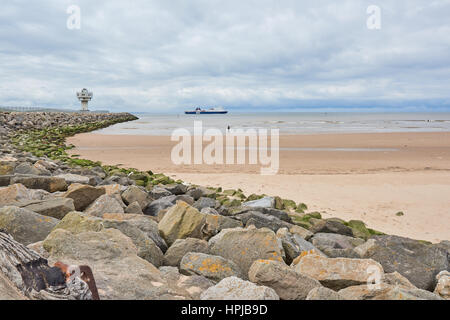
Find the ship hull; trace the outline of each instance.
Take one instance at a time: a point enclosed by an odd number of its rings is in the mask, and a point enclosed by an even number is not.
[[[191,115],[192,113],[192,115],[199,114],[226,114],[229,112],[227,111],[198,111],[200,112],[194,111],[185,111],[185,114]]]

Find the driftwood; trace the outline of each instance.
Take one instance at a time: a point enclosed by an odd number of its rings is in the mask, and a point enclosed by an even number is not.
[[[43,258],[38,254],[15,240],[9,235],[0,230],[0,271],[26,296],[31,299],[54,300],[89,300],[93,299],[92,294],[87,283],[78,277],[73,277],[67,278],[65,273],[59,267],[50,267],[47,260]]]

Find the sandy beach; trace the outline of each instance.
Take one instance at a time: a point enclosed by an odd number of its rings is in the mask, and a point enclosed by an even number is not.
[[[168,136],[122,135],[107,135],[95,133],[80,134],[67,140],[77,147],[70,152],[84,158],[108,164],[162,172],[191,183],[229,188],[240,188],[247,194],[253,193],[275,195],[306,203],[311,211],[320,211],[324,217],[338,217],[346,220],[357,219],[365,221],[369,227],[391,234],[436,242],[450,239],[450,132],[438,133],[391,133],[345,134],[289,135],[280,137],[280,174],[273,176],[263,176],[259,175],[260,165],[174,165],[170,157],[172,149],[178,142],[172,142]],[[403,216],[395,215],[401,211]]]

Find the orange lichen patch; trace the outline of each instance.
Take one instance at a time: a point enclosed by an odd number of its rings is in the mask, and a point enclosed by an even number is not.
[[[231,268],[230,267],[221,265],[220,263],[214,262],[209,258],[206,259],[202,261],[202,265],[203,266],[199,267],[199,271],[205,271],[213,273],[222,272],[230,272],[231,270]]]
[[[302,258],[308,255],[313,255],[318,253],[313,249],[312,250],[306,251],[302,251],[298,257],[294,259],[292,263],[294,266],[298,264]]]

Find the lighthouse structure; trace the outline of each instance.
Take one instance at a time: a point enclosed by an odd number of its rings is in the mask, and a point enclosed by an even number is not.
[[[89,91],[85,88],[84,88],[80,91],[82,92],[77,92],[77,97],[81,102],[81,110],[82,112],[86,112],[89,111],[88,108],[88,102],[92,99],[93,95],[93,93]]]

